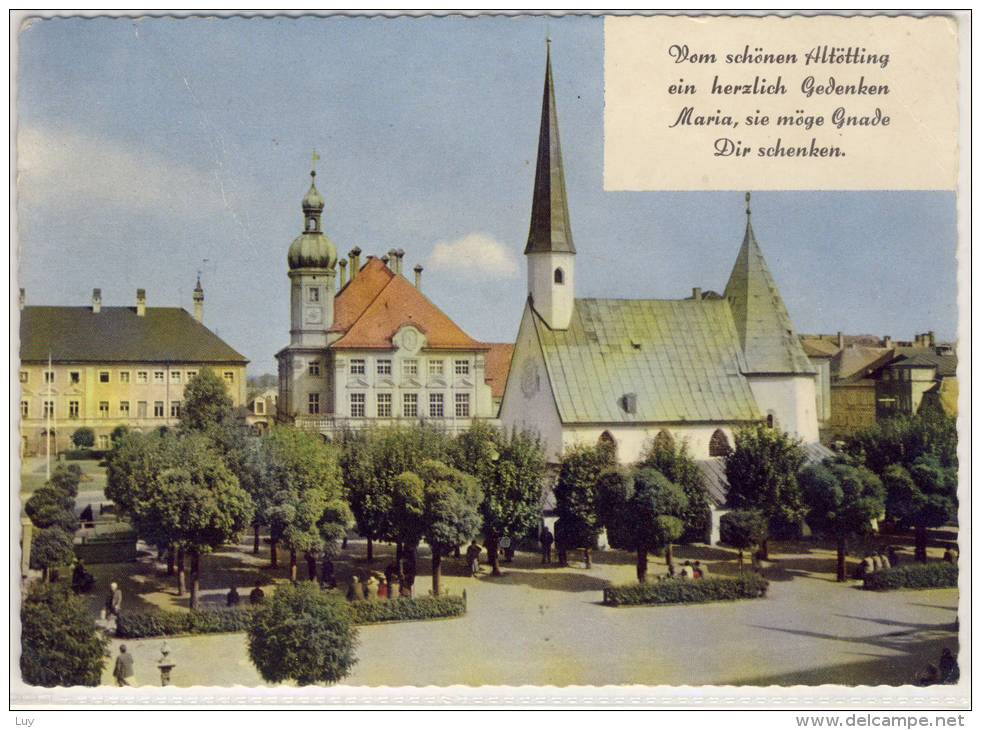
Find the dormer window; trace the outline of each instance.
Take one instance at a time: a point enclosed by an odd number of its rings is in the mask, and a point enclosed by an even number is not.
[[[556,268],[554,272],[554,283],[560,285],[564,284],[564,271],[560,268]]]

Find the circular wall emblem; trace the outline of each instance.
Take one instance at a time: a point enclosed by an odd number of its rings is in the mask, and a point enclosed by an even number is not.
[[[402,340],[403,347],[408,350],[415,350],[418,344],[418,335],[416,331],[412,329],[407,329],[403,333]]]

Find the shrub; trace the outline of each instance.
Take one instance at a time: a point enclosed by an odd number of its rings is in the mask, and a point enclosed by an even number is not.
[[[68,461],[101,460],[105,458],[107,451],[84,448],[65,452],[62,457]]]
[[[123,613],[118,617],[116,635],[120,638],[135,639],[162,636],[171,636],[185,634],[197,634],[239,632],[247,630],[251,622],[252,611],[248,608],[200,609],[184,612],[156,610],[137,613]]]
[[[20,666],[22,677],[27,684],[46,687],[79,685],[99,686],[109,642],[99,631],[87,611],[85,602],[72,593],[64,585],[35,583],[29,589],[20,610],[21,626],[21,647]]]
[[[605,588],[603,592],[603,604],[614,606],[627,605],[697,603],[765,597],[769,582],[759,574],[749,573],[734,578],[722,577],[712,577],[698,580],[670,578],[654,583],[635,584]]]
[[[389,600],[361,601],[348,604],[352,613],[352,620],[357,624],[367,624],[394,621],[410,621],[462,616],[466,611],[466,600],[463,596],[446,595],[444,596],[429,596],[414,598],[400,598]]]
[[[884,591],[902,589],[917,589],[958,587],[958,565],[946,562],[931,562],[929,563],[911,563],[884,570],[877,571],[865,577],[863,587],[868,590]]]
[[[94,430],[88,427],[80,427],[74,431],[71,437],[72,442],[76,448],[92,448],[95,444],[95,435]]]

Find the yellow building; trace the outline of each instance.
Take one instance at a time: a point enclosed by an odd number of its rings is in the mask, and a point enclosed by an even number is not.
[[[20,410],[21,446],[23,454],[45,454],[50,429],[50,453],[71,449],[71,436],[80,426],[94,429],[97,449],[109,448],[111,431],[121,424],[138,431],[178,423],[185,385],[203,368],[209,367],[225,380],[235,407],[246,403],[246,359],[202,324],[204,293],[199,281],[194,291],[194,315],[179,307],[147,307],[145,291],[139,288],[135,307],[102,307],[100,289],[95,290],[89,307],[25,306],[21,289],[20,336]]]

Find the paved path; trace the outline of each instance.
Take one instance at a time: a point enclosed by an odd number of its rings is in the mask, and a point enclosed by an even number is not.
[[[361,627],[357,664],[346,685],[410,685],[493,684],[497,685],[644,684],[907,684],[927,662],[936,661],[942,647],[956,648],[956,589],[871,594],[856,588],[857,583],[836,584],[826,572],[833,563],[833,554],[812,548],[799,554],[775,555],[770,595],[762,600],[688,606],[613,608],[600,605],[601,589],[607,582],[628,582],[634,578],[631,557],[617,553],[600,553],[592,570],[542,568],[533,555],[521,554],[502,578],[465,578],[452,559],[445,582],[451,592],[468,591],[469,613],[461,619]],[[245,635],[228,634],[169,640],[176,666],[173,683],[186,687],[196,684],[252,686],[263,683],[247,657]],[[162,640],[126,641],[136,657],[136,683],[158,684],[160,678],[155,666]],[[710,548],[681,547],[678,558],[732,557],[723,551]],[[736,569],[731,561],[714,565],[717,572]],[[384,545],[375,565],[387,563]],[[417,587],[428,589],[428,579],[421,575]],[[104,681],[112,682],[108,666]],[[113,658],[120,641],[113,641]]]

